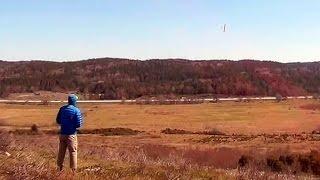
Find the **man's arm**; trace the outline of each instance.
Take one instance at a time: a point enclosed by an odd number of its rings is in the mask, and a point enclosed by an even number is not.
[[[77,108],[75,117],[76,123],[76,128],[80,128],[82,126],[83,122],[83,118],[80,110],[78,109]]]
[[[61,123],[61,118],[60,120],[61,116],[61,108],[60,108],[56,118],[56,123],[60,125]]]

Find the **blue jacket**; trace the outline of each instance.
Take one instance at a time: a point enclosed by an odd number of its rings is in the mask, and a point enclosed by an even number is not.
[[[73,95],[69,95],[68,100],[68,105],[61,107],[58,113],[56,120],[57,124],[58,124],[62,127],[61,128],[60,134],[65,135],[71,135],[76,134],[77,128],[79,128],[82,126],[83,120],[81,112],[76,106],[77,98],[77,96]]]

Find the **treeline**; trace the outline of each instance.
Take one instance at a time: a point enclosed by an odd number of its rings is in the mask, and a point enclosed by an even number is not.
[[[105,99],[132,99],[145,96],[166,95],[176,96],[177,95],[192,95],[209,94],[215,96],[273,96],[280,93],[282,96],[295,95],[303,95],[319,93],[320,89],[320,62],[306,63],[282,63],[267,61],[255,61],[251,60],[233,61],[222,60],[202,61],[193,61],[177,59],[141,61],[137,60],[106,58],[71,62],[50,62],[42,61],[10,62],[0,61],[0,96],[5,98],[9,93],[32,92],[41,90],[58,92],[75,91],[85,94],[101,94],[100,98]]]

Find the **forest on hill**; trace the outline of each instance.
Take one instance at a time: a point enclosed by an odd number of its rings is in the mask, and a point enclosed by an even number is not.
[[[4,61],[0,61],[0,96],[5,97],[11,93],[17,93],[41,91],[65,92],[74,91],[85,94],[101,94],[100,99],[133,99],[147,96],[168,95],[172,96],[191,95],[198,95],[205,94],[215,96],[272,96],[279,94],[283,96],[310,95],[316,94],[320,92],[320,62],[294,63],[283,63],[268,61],[242,60],[240,61],[216,60],[204,61],[193,61],[181,59],[164,59],[160,60],[156,59],[143,61],[137,60],[109,58],[102,58],[71,62],[28,61],[10,62]]]

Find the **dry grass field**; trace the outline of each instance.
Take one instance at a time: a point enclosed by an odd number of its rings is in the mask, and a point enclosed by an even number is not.
[[[60,105],[56,104],[42,105],[32,104],[0,104],[0,127],[2,131],[1,135],[0,152],[0,178],[25,179],[148,179],[283,179],[310,179],[320,177],[320,136],[316,131],[320,123],[320,102],[315,100],[291,100],[278,103],[270,101],[258,102],[231,102],[177,105],[92,104],[79,104],[85,118],[85,126],[80,130],[79,139],[79,171],[75,177],[67,170],[59,174],[55,169],[55,157],[57,150],[58,136],[54,133],[58,128],[55,124],[55,117]],[[30,128],[34,123],[39,129],[31,132]],[[3,152],[10,152],[10,157]],[[131,130],[138,130],[131,134]]]
[[[166,128],[172,128],[192,130],[207,130],[213,128],[220,129],[227,133],[242,133],[246,134],[259,133],[274,133],[297,132],[310,132],[318,127],[320,115],[319,108],[315,105],[320,104],[314,100],[293,100],[279,103],[271,102],[252,102],[248,103],[226,102],[213,104],[171,105],[132,105],[110,104],[78,104],[83,112],[85,119],[84,129],[119,127],[125,127],[147,131],[159,131]],[[51,105],[38,105],[0,104],[0,122],[2,126],[18,127],[30,127],[33,123],[46,128],[56,128],[55,117],[59,109],[59,105],[55,104]]]

